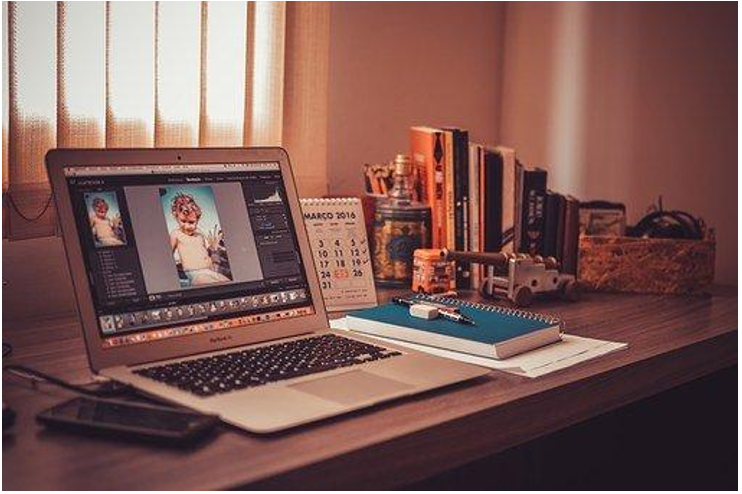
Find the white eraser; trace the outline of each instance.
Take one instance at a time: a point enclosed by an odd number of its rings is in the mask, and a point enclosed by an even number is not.
[[[415,304],[409,307],[409,312],[411,316],[423,319],[429,320],[434,319],[438,317],[438,309],[432,306],[421,304]]]

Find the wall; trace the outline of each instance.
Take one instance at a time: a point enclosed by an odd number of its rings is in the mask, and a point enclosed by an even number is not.
[[[475,139],[492,142],[496,139],[502,28],[504,5],[500,3],[393,3],[333,2],[331,6],[328,162],[327,179],[331,193],[358,193],[362,185],[359,169],[362,163],[389,160],[395,153],[408,151],[408,127],[413,124],[458,125],[468,127]],[[74,298],[60,238],[48,238],[16,242],[3,242],[3,280],[7,281],[3,294],[3,319],[73,312]]]
[[[727,283],[737,283],[737,8],[735,4],[704,3],[619,3],[509,3],[507,8],[501,140],[514,146],[523,162],[545,166],[550,170],[550,183],[559,191],[572,193],[583,199],[605,198],[626,203],[631,221],[636,222],[661,193],[666,208],[686,210],[702,217],[717,233],[716,280]]]
[[[361,164],[388,161],[398,153],[409,151],[408,128],[413,125],[456,125],[469,128],[473,140],[495,142],[498,132],[497,126],[504,3],[434,2],[414,3],[398,2],[333,2],[331,8],[328,155],[329,191],[333,194],[358,194],[362,189]]]
[[[603,4],[485,3],[332,3],[331,7],[328,169],[329,191],[338,194],[361,191],[360,164],[387,160],[408,148],[407,129],[412,124],[459,125],[470,128],[474,140],[512,144],[526,163],[548,165],[554,188],[586,198],[605,198],[626,201],[633,221],[662,193],[668,207],[692,210],[718,229],[717,280],[737,283],[736,37],[736,5]],[[3,320],[74,311],[74,300],[61,242],[58,237],[9,243],[3,240]]]
[[[69,313],[75,310],[75,300],[61,239],[56,237],[48,237],[39,239],[17,241],[11,242],[3,239],[2,246],[3,266],[2,317],[3,321],[28,317],[41,317]]]

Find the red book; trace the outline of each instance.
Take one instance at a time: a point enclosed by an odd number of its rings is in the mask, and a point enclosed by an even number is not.
[[[431,208],[431,239],[433,248],[441,248],[445,246],[446,233],[445,228],[446,220],[444,199],[444,168],[445,152],[443,132],[438,129],[427,127],[410,127],[410,133],[411,155],[418,172],[420,200]]]

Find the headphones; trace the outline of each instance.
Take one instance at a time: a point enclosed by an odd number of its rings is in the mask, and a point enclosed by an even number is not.
[[[702,219],[694,217],[686,212],[678,210],[665,211],[660,210],[648,214],[643,218],[633,227],[627,227],[626,234],[631,237],[683,239],[696,240],[704,240],[706,228]]]

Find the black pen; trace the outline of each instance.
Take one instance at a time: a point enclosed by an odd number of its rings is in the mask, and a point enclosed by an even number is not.
[[[438,308],[438,314],[443,318],[462,324],[475,325],[475,321],[472,319],[462,314],[446,309]],[[409,307],[416,304],[425,305],[429,305],[423,300],[418,301],[397,297],[392,297],[392,303]]]

